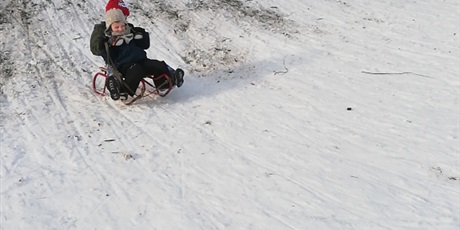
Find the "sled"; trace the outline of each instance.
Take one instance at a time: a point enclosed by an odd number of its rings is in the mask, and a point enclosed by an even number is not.
[[[152,75],[147,76],[142,79],[139,86],[136,90],[135,96],[129,101],[124,101],[125,104],[129,105],[140,98],[145,97],[151,95],[157,95],[161,97],[164,97],[169,94],[173,87],[173,83],[170,77],[166,73],[156,77]],[[111,75],[110,68],[104,67],[99,67],[99,71],[94,74],[92,81],[92,86],[94,93],[103,96],[108,95],[106,94],[107,88],[106,83],[109,75]],[[155,85],[155,82],[162,81],[164,82],[160,85]]]

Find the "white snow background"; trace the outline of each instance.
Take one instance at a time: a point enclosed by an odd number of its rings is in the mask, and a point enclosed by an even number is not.
[[[181,67],[186,71],[185,84],[164,98],[147,97],[129,106],[92,93],[91,77],[103,63],[102,58],[92,55],[89,49],[89,40],[94,24],[104,19],[105,0],[2,0],[0,20],[1,190],[0,228],[5,230],[48,229],[162,229],[276,229],[460,229],[460,106],[460,12],[459,0],[380,0],[289,0],[277,1],[209,0],[125,1],[131,11],[129,22],[146,28],[151,37],[150,58],[164,60],[173,67]]]

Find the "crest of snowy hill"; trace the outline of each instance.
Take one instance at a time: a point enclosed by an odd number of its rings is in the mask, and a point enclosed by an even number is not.
[[[0,55],[0,168],[1,190],[0,229],[325,229],[457,229],[460,224],[460,91],[459,0],[433,1],[286,0],[282,1],[209,0],[125,1],[131,12],[128,22],[144,27],[150,34],[151,45],[147,56],[186,70],[185,83],[164,98],[147,97],[127,106],[93,93],[90,80],[104,61],[90,52],[89,39],[94,25],[104,19],[105,0],[5,0],[0,3],[1,50]]]

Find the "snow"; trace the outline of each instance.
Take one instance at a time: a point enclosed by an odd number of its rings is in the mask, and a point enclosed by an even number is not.
[[[146,97],[129,107],[91,92],[91,79],[104,60],[90,53],[89,40],[93,25],[102,20],[106,1],[98,0],[75,1],[31,0],[27,1],[3,1],[0,5],[0,32],[2,37],[0,58],[1,192],[0,229],[332,229],[458,229],[460,225],[460,42],[460,4],[458,0],[382,1],[333,0],[315,1],[288,0],[282,1],[217,1],[211,0],[125,1],[131,10],[130,22],[144,27],[152,34],[148,56],[186,70],[185,84],[164,98]]]

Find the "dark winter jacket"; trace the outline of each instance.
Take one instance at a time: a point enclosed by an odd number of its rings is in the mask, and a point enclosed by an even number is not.
[[[136,63],[143,60],[147,58],[146,52],[144,50],[149,48],[150,44],[149,33],[140,27],[135,27],[131,24],[128,24],[131,33],[142,33],[142,39],[132,39],[128,44],[126,42],[119,46],[109,46],[109,50],[110,58],[114,64],[116,69],[120,69],[124,65],[128,65]],[[91,35],[90,42],[90,46],[91,52],[95,55],[103,57],[106,63],[108,63],[108,58],[106,49],[105,44],[111,38],[105,34],[106,27],[105,22],[101,22],[100,24],[96,24]]]

